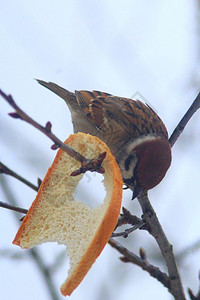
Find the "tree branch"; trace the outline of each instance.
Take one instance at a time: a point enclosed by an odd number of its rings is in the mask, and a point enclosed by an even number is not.
[[[142,221],[139,223],[134,225],[129,228],[128,228],[121,232],[113,232],[111,236],[112,237],[117,237],[124,236],[122,237],[127,238],[129,234],[135,231],[143,226],[144,226],[144,222]]]
[[[145,221],[149,232],[155,239],[160,249],[166,263],[167,268],[168,270],[170,281],[169,291],[173,295],[176,300],[184,300],[186,299],[184,294],[182,285],[177,267],[173,253],[172,246],[168,241],[164,232],[160,224],[156,214],[148,198],[147,193],[142,193],[139,197],[138,195],[138,200],[142,209],[143,213],[143,218]]]
[[[191,300],[200,300],[200,272],[198,275],[199,279],[198,277],[199,281],[199,286],[198,291],[196,297],[190,288],[188,288],[188,293],[189,295]]]
[[[7,95],[1,90],[0,89],[0,94],[6,101],[9,105],[15,109],[15,113],[9,113],[10,116],[16,119],[20,119],[30,124],[42,132],[54,142],[54,143],[51,148],[51,149],[55,150],[59,148],[63,150],[69,155],[81,163],[81,167],[77,170],[73,172],[72,172],[71,176],[75,176],[85,172],[87,171],[91,171],[91,172],[95,171],[100,173],[104,173],[105,171],[103,167],[101,165],[106,155],[106,153],[101,153],[97,159],[88,159],[67,145],[65,144],[56,136],[51,132],[52,124],[48,121],[45,126],[45,127],[41,125],[34,120],[27,114],[21,109],[19,107],[15,102],[11,95]]]
[[[57,295],[57,291],[54,285],[54,282],[52,277],[52,273],[50,268],[46,266],[42,257],[39,253],[35,248],[31,248],[33,249],[29,249],[29,253],[33,260],[36,264],[40,271],[40,272],[43,276],[43,278],[48,288],[50,295],[52,299],[53,300],[58,300],[61,298]]]
[[[14,206],[10,204],[0,201],[0,207],[4,208],[18,212],[26,214],[28,211],[29,210],[20,207]]]
[[[6,174],[11,176],[17,179],[33,189],[33,190],[38,191],[38,189],[39,187],[33,184],[18,174],[14,172],[14,171],[10,169],[5,165],[1,162],[0,163],[0,173]]]
[[[122,232],[113,232],[111,236],[112,237],[117,237],[122,236],[125,238],[127,238],[129,234],[136,230],[141,228],[145,225],[144,221],[140,218],[131,214],[125,207],[122,207],[122,209],[123,213],[121,214],[118,220],[118,222],[116,226],[115,230],[119,227],[126,224],[130,224],[132,225],[130,228],[126,229]]]
[[[136,216],[132,215],[129,211],[129,210],[124,207],[122,207],[122,212],[119,217],[118,222],[115,229],[118,227],[123,225],[126,224],[137,225],[135,224],[141,223],[142,219]]]
[[[144,270],[148,272],[151,276],[155,278],[162,283],[165,287],[169,288],[170,285],[170,281],[166,273],[161,272],[160,269],[150,264],[149,264],[147,260],[142,258],[138,256],[133,253],[116,241],[113,239],[111,237],[108,243],[119,252],[124,256],[120,259],[124,262],[130,262],[140,267]]]
[[[200,93],[199,93],[188,110],[183,117],[174,130],[172,134],[169,139],[169,142],[171,146],[172,147],[175,143],[183,131],[185,127],[191,118],[194,114],[200,107]]]

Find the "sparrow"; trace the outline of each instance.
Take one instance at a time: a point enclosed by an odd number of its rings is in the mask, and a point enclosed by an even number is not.
[[[80,91],[71,92],[54,83],[36,80],[43,86],[52,91],[59,96],[64,99],[70,111],[73,125],[74,133],[81,132],[87,133],[96,136],[106,143],[115,157],[121,171],[122,176],[125,186],[133,191],[133,199],[142,193],[156,186],[164,177],[171,163],[171,148],[169,143],[167,130],[163,122],[151,107],[147,104],[145,104],[138,100],[134,100],[127,98],[115,96],[105,92],[80,90]]]

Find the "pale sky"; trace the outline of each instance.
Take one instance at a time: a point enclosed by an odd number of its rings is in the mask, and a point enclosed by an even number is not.
[[[18,104],[35,119],[42,124],[51,121],[53,125],[53,132],[64,141],[72,131],[70,115],[65,103],[49,91],[38,85],[34,78],[55,82],[72,91],[82,89],[105,91],[119,96],[130,97],[139,92],[155,109],[166,125],[170,134],[197,95],[199,85],[199,39],[197,1],[178,0],[174,1],[134,1],[92,1],[34,0],[24,1],[2,0],[0,15],[0,88],[7,93],[11,93]],[[200,143],[199,139],[200,131],[199,112],[191,121],[173,150],[173,161],[170,169],[162,183],[150,192],[150,198],[168,238],[173,245],[176,254],[199,239],[199,216],[200,206],[199,187]],[[83,281],[69,299],[76,300],[102,300],[141,299],[168,300],[172,298],[165,288],[154,279],[134,265],[119,262],[120,254],[108,245]],[[2,162],[34,183],[38,177],[43,178],[55,155],[51,148],[51,141],[33,128],[21,121],[9,118],[7,114],[12,110],[5,101],[1,98],[0,121],[0,155]],[[42,278],[35,265],[28,257],[25,251],[11,244],[20,223],[14,219],[12,212],[0,208],[0,253],[4,250],[20,254],[26,259],[12,260],[0,255],[0,299],[5,300],[10,299],[21,300],[50,299]],[[145,232],[135,232],[126,240],[118,239],[137,254],[141,246],[147,250],[147,255],[156,264],[161,264],[154,258],[158,253],[157,247],[152,239]],[[180,270],[185,288],[190,287],[196,291],[198,287],[198,272],[200,268],[200,260],[199,251],[187,257],[181,265]],[[21,183],[6,177],[7,182],[20,206],[28,208],[34,199],[35,193]],[[37,247],[46,262],[52,262],[64,247],[47,244]],[[67,259],[54,275],[56,291],[67,276]],[[131,203],[129,191],[123,199],[123,205],[139,216],[140,210],[136,200]],[[5,196],[0,187],[0,201],[7,201]],[[83,193],[92,192],[87,186]]]

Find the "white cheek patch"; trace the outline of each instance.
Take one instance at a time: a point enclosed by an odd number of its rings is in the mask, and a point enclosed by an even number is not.
[[[125,157],[121,160],[120,164],[119,164],[123,179],[129,179],[133,177],[134,171],[136,165],[138,160],[137,159],[135,155],[130,155],[133,157],[131,157],[127,168],[126,164],[126,160],[127,160],[129,156],[127,154],[127,157]]]
[[[126,150],[128,154],[132,153],[134,151],[134,147],[135,148],[141,144],[143,144],[143,143],[148,141],[152,141],[158,138],[159,137],[157,137],[153,135],[149,135],[147,136],[143,136],[136,139],[129,143],[129,145],[128,145]]]

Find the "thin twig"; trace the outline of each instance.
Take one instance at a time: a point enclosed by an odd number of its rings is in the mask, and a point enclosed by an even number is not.
[[[67,145],[62,142],[59,138],[52,133],[52,124],[48,121],[45,126],[45,127],[41,125],[34,120],[27,114],[21,109],[19,107],[15,102],[11,95],[7,95],[1,90],[0,89],[0,94],[6,101],[11,107],[15,109],[15,112],[9,114],[12,118],[20,119],[30,124],[42,132],[54,142],[54,143],[51,148],[51,149],[55,150],[59,148],[63,150],[69,155],[81,163],[81,168],[80,168],[72,173],[71,175],[74,176],[78,175],[87,171],[91,171],[91,172],[95,171],[100,173],[104,173],[105,171],[103,167],[101,165],[106,155],[106,153],[101,153],[97,159],[88,159]]]
[[[143,220],[140,218],[136,216],[131,214],[129,210],[128,210],[124,207],[122,207],[122,212],[119,217],[118,222],[115,229],[125,224],[128,224],[135,225],[142,222]]]
[[[20,207],[14,206],[10,204],[0,201],[0,207],[4,208],[18,212],[26,214],[28,211],[29,210]]]
[[[191,300],[197,300],[196,296],[195,296],[190,288],[188,288],[188,293],[190,297]]]
[[[117,237],[124,236],[122,237],[127,238],[129,234],[135,231],[143,226],[144,226],[144,222],[142,220],[141,222],[136,224],[129,228],[128,228],[121,232],[116,232],[118,233],[114,232],[112,233],[111,237]]]
[[[115,228],[115,230],[119,227],[126,224],[129,224],[134,225],[127,229],[126,229],[122,232],[115,233],[114,231],[111,236],[112,237],[117,237],[122,236],[125,238],[127,238],[129,234],[145,225],[144,221],[140,218],[131,214],[125,207],[122,207],[122,214],[120,214],[117,224]]]
[[[43,278],[44,280],[47,285],[49,292],[51,296],[52,300],[59,300],[60,298],[57,293],[57,291],[54,285],[54,283],[52,273],[50,268],[46,266],[42,257],[39,253],[35,248],[31,248],[33,249],[29,249],[30,256],[34,259],[33,261],[35,262],[40,271],[40,272],[43,276]]]
[[[170,283],[169,292],[173,295],[176,300],[184,300],[186,299],[184,293],[182,285],[177,267],[173,253],[172,246],[168,241],[155,212],[148,198],[147,193],[142,193],[139,197],[138,195],[138,200],[142,209],[143,213],[143,218],[146,222],[149,233],[154,237],[160,249],[166,263],[167,268],[169,273]]]
[[[172,147],[175,143],[183,131],[185,127],[191,118],[194,114],[200,107],[200,93],[199,93],[190,107],[181,120],[176,127],[169,139],[169,142],[171,146]]]
[[[188,293],[190,297],[191,300],[200,300],[200,272],[198,275],[199,279],[198,277],[199,281],[199,286],[198,291],[196,297],[193,292],[189,287],[188,289]]]
[[[18,174],[16,173],[1,162],[0,163],[0,173],[3,173],[11,176],[17,179],[33,189],[33,190],[38,191],[38,186],[35,185],[30,182]]]
[[[155,278],[162,283],[165,287],[169,288],[170,282],[168,277],[166,273],[161,272],[160,269],[150,264],[149,264],[147,260],[142,258],[138,256],[133,253],[116,241],[113,239],[111,237],[108,243],[119,252],[124,256],[120,259],[124,262],[130,262],[140,267],[144,270],[148,272],[151,276]]]

